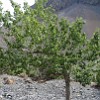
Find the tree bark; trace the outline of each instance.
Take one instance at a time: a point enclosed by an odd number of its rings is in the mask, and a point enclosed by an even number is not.
[[[69,73],[65,70],[63,70],[63,74],[65,82],[66,92],[65,90],[66,94],[66,100],[70,100],[70,73]]]

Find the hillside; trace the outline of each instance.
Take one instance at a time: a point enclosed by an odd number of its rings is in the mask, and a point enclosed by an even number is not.
[[[49,6],[51,5],[56,11],[58,14],[59,18],[67,18],[71,21],[76,21],[74,20],[78,17],[81,17],[85,20],[86,24],[84,26],[83,31],[87,33],[87,37],[90,38],[95,31],[96,29],[100,28],[100,0],[48,0],[47,4],[45,5]],[[34,8],[34,4],[33,6],[30,7]]]
[[[63,17],[69,19],[70,21],[74,21],[77,17],[82,17],[85,21],[86,22],[84,26],[83,31],[86,32],[88,37],[90,38],[92,36],[93,32],[95,32],[96,29],[100,28],[100,6],[96,6],[85,4],[80,4],[82,3],[78,4],[76,3],[71,6],[58,12],[58,15],[61,19]]]
[[[94,6],[99,5],[100,5],[100,0],[48,0],[47,6],[52,5],[53,8],[57,10],[55,11],[58,11],[66,8],[74,4],[75,3],[87,4],[92,5],[96,5]]]

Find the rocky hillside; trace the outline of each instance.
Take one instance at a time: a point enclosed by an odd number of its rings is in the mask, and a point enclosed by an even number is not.
[[[96,5],[100,4],[100,0],[78,0],[79,2],[89,4]]]
[[[93,6],[85,4],[83,4],[79,3],[79,4],[76,3],[74,4],[73,5],[62,10],[58,12],[59,19],[60,18],[64,18],[68,19],[72,22],[73,20],[74,22],[77,17],[79,17],[77,18],[81,17],[85,20],[86,24],[85,22],[83,29],[83,32],[86,32],[87,33],[87,37],[90,38],[91,38],[93,33],[95,32],[97,28],[100,28],[100,6]]]
[[[56,9],[58,11],[68,7],[69,6],[75,3],[82,3],[87,4],[96,5],[100,4],[100,0],[49,0],[47,4],[47,6],[52,5],[54,9]]]
[[[51,5],[52,7],[58,11],[63,9],[71,5],[77,1],[78,0],[48,0],[47,6]]]
[[[53,8],[58,12],[58,16],[61,18],[64,18],[62,17],[69,19],[70,21],[74,21],[77,17],[82,17],[86,22],[86,23],[83,28],[83,31],[87,33],[87,37],[89,37],[90,38],[97,28],[100,28],[100,0],[49,0],[47,4],[47,6],[52,5]]]

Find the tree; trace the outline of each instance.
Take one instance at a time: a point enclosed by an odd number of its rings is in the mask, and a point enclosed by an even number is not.
[[[76,22],[75,22],[71,24],[70,24],[65,20],[63,18],[59,24],[60,28],[59,32],[57,32],[58,37],[57,40],[56,44],[58,48],[57,48],[55,52],[56,52],[56,58],[57,56],[56,60],[57,64],[56,62],[57,66],[58,66],[62,68],[62,75],[64,76],[66,87],[66,100],[70,100],[70,75],[72,74],[74,67],[77,67],[79,62],[80,62],[82,57],[81,57],[83,52],[82,51],[83,47],[84,49],[84,45],[85,45],[87,40],[86,39],[85,34],[81,34],[81,33],[83,22],[81,19],[76,20]]]
[[[89,55],[88,56],[89,65],[90,65],[93,73],[96,73],[92,75],[94,75],[94,81],[96,81],[99,86],[100,84],[100,76],[99,78],[100,72],[100,67],[99,69],[100,63],[100,30],[96,31],[98,32],[95,32],[93,36],[89,42],[88,46],[89,44],[88,49],[89,50],[87,50]]]
[[[81,18],[76,20],[75,22],[71,23],[64,19],[59,19],[56,14],[52,13],[55,11],[49,7],[45,8],[44,5],[44,0],[37,0],[34,9],[32,9],[26,4],[28,3],[24,3],[24,8],[23,12],[20,8],[20,6],[11,0],[10,0],[13,8],[14,8],[14,13],[12,16],[9,11],[8,11],[3,14],[1,14],[1,21],[3,21],[3,25],[6,29],[10,30],[5,34],[5,40],[8,46],[8,49],[4,52],[2,54],[2,50],[0,51],[3,56],[4,63],[6,61],[6,66],[9,66],[9,68],[10,74],[13,70],[13,74],[16,73],[18,74],[24,71],[28,74],[29,74],[33,67],[34,68],[38,68],[41,70],[40,77],[45,68],[51,69],[52,67],[53,66],[62,70],[62,75],[64,76],[66,87],[66,100],[70,100],[70,77],[74,72],[77,77],[78,75],[78,78],[81,71],[81,75],[85,75],[86,77],[81,79],[80,77],[79,80],[83,85],[88,84],[89,84],[91,80],[87,81],[89,78],[93,75],[91,74],[85,74],[85,72],[87,73],[90,69],[90,67],[84,67],[83,62],[84,64],[84,59],[87,58],[88,60],[88,55],[86,54],[86,50],[91,51],[91,42],[88,42],[86,37],[84,33],[81,32],[82,28],[82,27],[84,23]],[[14,41],[8,41],[10,40],[6,37],[14,37]],[[78,69],[78,74],[75,73],[75,71],[76,73]],[[89,62],[92,59],[90,58]],[[87,76],[91,76],[89,77],[87,77]],[[1,65],[4,66],[5,66],[5,65]],[[88,70],[85,69],[87,68]]]

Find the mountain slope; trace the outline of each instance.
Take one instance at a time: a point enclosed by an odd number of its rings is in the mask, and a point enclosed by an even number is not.
[[[78,3],[74,4],[71,6],[58,12],[58,14],[59,18],[63,18],[62,17],[69,19],[70,21],[74,21],[77,17],[81,17],[86,21],[86,25],[85,23],[83,30],[84,31],[86,32],[88,37],[90,38],[95,30],[98,28],[100,28],[100,6],[94,6],[83,4],[76,4]]]

